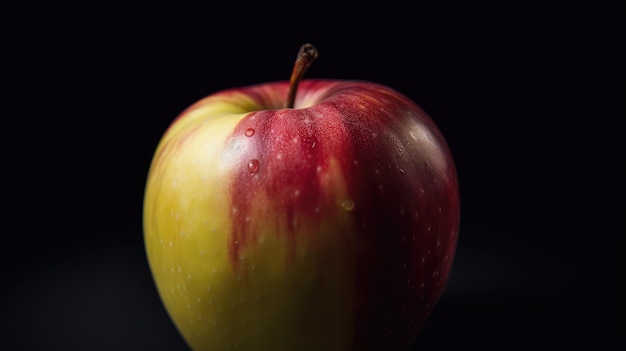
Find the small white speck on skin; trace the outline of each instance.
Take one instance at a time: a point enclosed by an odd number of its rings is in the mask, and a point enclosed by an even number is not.
[[[206,289],[208,291],[212,290],[211,289],[210,285],[208,285]]]
[[[322,169],[321,165],[320,167],[319,165],[316,169],[317,174],[318,173],[321,173]]]
[[[182,271],[180,266],[178,266],[177,269],[178,272],[181,272]]]
[[[202,299],[201,301],[201,298],[197,298],[196,302],[197,300],[197,303],[201,303]]]
[[[355,202],[354,201],[350,199],[345,199],[341,204],[342,208],[347,211],[351,211],[353,210],[355,206]]]
[[[281,160],[282,158],[282,154],[279,153],[276,157],[277,160]]]
[[[190,274],[188,274],[187,277],[188,280],[191,280],[192,278]]]
[[[202,249],[200,252],[200,256],[204,256],[205,253]]]
[[[168,244],[170,248],[171,247],[173,246],[173,242],[171,241],[170,240]]]
[[[295,190],[294,192],[294,196],[296,196],[296,197],[300,195],[300,191],[299,190]]]

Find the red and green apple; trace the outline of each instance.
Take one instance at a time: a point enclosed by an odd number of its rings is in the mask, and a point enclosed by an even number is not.
[[[301,80],[303,73],[318,54],[311,44],[302,46],[291,79],[218,92],[196,102],[179,115],[165,133],[157,147],[147,178],[144,207],[144,239],[149,263],[160,296],[172,320],[189,345],[197,350],[403,350],[414,340],[444,289],[451,267],[459,229],[459,193],[456,169],[448,145],[432,119],[415,102],[389,87],[365,81],[323,80]]]

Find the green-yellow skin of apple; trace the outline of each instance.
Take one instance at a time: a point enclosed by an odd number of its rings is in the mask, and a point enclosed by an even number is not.
[[[144,204],[144,239],[150,267],[163,303],[185,340],[195,350],[322,350],[405,349],[415,337],[442,290],[450,269],[458,232],[459,210],[456,170],[444,140],[428,116],[411,101],[391,89],[373,83],[317,80],[302,81],[294,109],[281,109],[288,83],[280,82],[225,91],[204,98],[181,113],[159,142],[148,176]]]

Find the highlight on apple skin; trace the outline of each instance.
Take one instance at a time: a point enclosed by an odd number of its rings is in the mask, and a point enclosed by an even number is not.
[[[202,99],[180,114],[163,136],[157,148],[148,174],[144,204],[144,237],[147,256],[160,297],[174,323],[192,349],[201,350],[405,350],[417,336],[443,290],[451,268],[459,229],[459,191],[455,166],[446,141],[430,117],[410,99],[390,88],[366,81],[306,80],[300,82],[292,109],[283,107],[293,85],[288,82],[275,82],[222,91]]]

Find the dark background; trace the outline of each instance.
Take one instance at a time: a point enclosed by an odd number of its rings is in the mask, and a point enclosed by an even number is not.
[[[315,43],[321,54],[306,77],[372,80],[391,86],[415,100],[432,116],[446,137],[457,163],[462,197],[462,224],[456,259],[447,289],[415,345],[418,350],[450,350],[625,349],[626,319],[623,262],[625,151],[623,123],[625,116],[625,13],[623,3],[581,2],[505,4],[475,3],[402,5],[388,2],[356,5],[226,5],[0,5],[3,67],[2,147],[3,222],[1,238],[1,349],[182,349],[187,348],[163,309],[150,276],[143,248],[141,216],[144,184],[152,154],[165,129],[180,111],[203,96],[227,88],[289,78],[296,51],[303,42]]]

